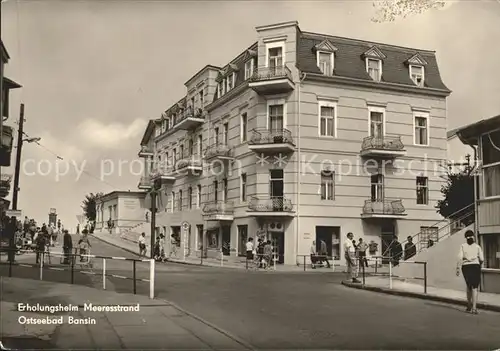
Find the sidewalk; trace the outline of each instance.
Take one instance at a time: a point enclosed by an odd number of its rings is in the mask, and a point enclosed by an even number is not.
[[[235,269],[246,269],[247,267],[245,258],[241,257],[228,256],[224,256],[223,260],[214,258],[204,258],[202,262],[201,257],[172,257],[168,258],[168,262],[198,266]],[[122,249],[126,251],[138,255],[138,244],[128,240],[120,238],[119,234],[99,233],[93,233],[92,235],[97,239],[111,245]],[[346,267],[335,264],[335,269],[320,268],[312,270],[309,264],[306,268],[306,272],[313,273],[338,272],[346,272]],[[303,265],[284,265],[278,264],[276,267],[276,271],[283,272],[304,272]]]
[[[87,287],[21,279],[0,277],[0,292],[1,296],[0,307],[1,312],[0,327],[1,339],[4,347],[15,347],[19,349],[33,348],[37,349],[46,348],[66,350],[71,349],[174,349],[218,350],[225,349],[244,350],[252,349],[251,346],[171,303],[161,300],[151,300],[146,297],[134,295],[95,290]],[[18,312],[17,303],[34,305],[63,306],[78,306],[77,311],[67,312]],[[127,312],[104,312],[84,311],[84,303],[91,303],[95,305],[108,305],[133,306],[139,303],[139,311]],[[22,317],[44,319],[49,318],[54,319],[62,317],[62,324],[55,324],[23,325],[18,320]],[[87,322],[95,321],[95,324],[70,324],[70,317],[78,318]]]
[[[427,294],[425,293],[423,284],[414,283],[401,279],[393,278],[392,283],[392,288],[391,290],[389,278],[387,276],[383,277],[366,277],[365,281],[365,285],[346,281],[341,282],[344,285],[353,288],[361,289],[388,294],[418,298],[466,306],[465,289],[462,291],[432,287],[427,287]],[[479,293],[478,308],[500,312],[500,294],[486,293]]]

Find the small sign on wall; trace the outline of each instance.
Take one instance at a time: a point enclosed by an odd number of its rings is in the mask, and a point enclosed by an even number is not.
[[[499,259],[500,259],[500,252],[496,252],[496,258]]]
[[[304,233],[303,235],[305,240],[310,240],[311,238],[311,234],[309,233]]]

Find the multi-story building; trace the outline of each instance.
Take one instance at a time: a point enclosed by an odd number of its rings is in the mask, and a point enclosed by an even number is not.
[[[438,230],[432,225],[441,219],[435,208],[443,181],[440,176],[446,161],[446,98],[451,92],[442,82],[434,52],[301,31],[296,21],[256,27],[257,41],[222,67],[207,65],[185,83],[187,94],[162,114],[161,118],[150,121],[141,144],[140,156],[151,162],[146,168],[145,176],[161,181],[162,187],[158,194],[157,224],[160,231],[175,235],[191,255],[202,246],[209,252],[222,250],[225,255],[244,255],[246,238],[260,236],[271,238],[279,252],[279,262],[294,264],[309,255],[313,241],[327,243],[329,254],[339,261],[343,261],[342,246],[348,231],[370,243],[370,254],[383,255],[395,234],[403,238],[422,231],[431,236]],[[180,235],[182,222],[190,223],[189,235]],[[139,185],[144,189],[150,189],[149,178],[144,178]]]
[[[477,149],[480,162],[480,168],[477,192],[478,201],[477,206],[477,225],[479,241],[483,248],[485,255],[485,261],[483,271],[483,281],[482,285],[483,291],[500,293],[500,174],[500,115],[458,129],[457,134],[463,143]]]
[[[141,227],[147,227],[147,223],[149,219],[149,214],[145,208],[144,202],[146,193],[139,191],[114,191],[101,196],[96,201],[96,213],[95,230],[99,232],[108,231],[115,233],[122,233],[131,229]]]

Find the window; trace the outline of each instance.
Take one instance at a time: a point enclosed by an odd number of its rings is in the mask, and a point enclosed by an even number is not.
[[[195,97],[193,96],[190,101],[190,105],[189,107],[193,109],[194,109],[195,105]]]
[[[370,128],[369,133],[370,136],[378,139],[382,139],[385,133],[384,132],[384,113],[382,110],[374,109],[370,109],[369,116]]]
[[[194,144],[192,139],[190,138],[188,141],[188,156],[190,157],[194,155]]]
[[[375,174],[371,176],[371,201],[376,202],[383,202],[384,200],[384,176],[381,174]]]
[[[200,108],[203,108],[204,106],[204,91],[203,89],[199,92],[199,96]]]
[[[180,145],[179,154],[179,159],[183,159],[184,157],[184,145]]]
[[[497,164],[483,165],[483,180],[484,196],[485,198],[489,197],[500,196],[500,163],[495,163]]]
[[[226,91],[228,92],[234,87],[235,79],[236,76],[234,72],[233,73],[226,77],[227,90]]]
[[[176,148],[173,149],[172,158],[172,164],[174,169],[175,169],[177,161],[177,152]]]
[[[214,181],[213,184],[213,197],[215,202],[219,201],[218,200],[218,181]]]
[[[375,81],[379,82],[381,80],[382,72],[382,61],[378,59],[367,58],[366,64],[367,68],[367,72],[371,78]]]
[[[409,68],[410,76],[413,81],[416,85],[420,87],[424,87],[424,68],[425,67],[421,66],[410,65]]]
[[[200,208],[202,203],[202,187],[199,183],[197,186],[197,200],[196,202],[197,208]]]
[[[173,190],[171,193],[171,212],[174,212],[175,208],[175,193]]]
[[[224,145],[228,145],[228,131],[229,127],[228,123],[224,123],[223,126],[223,139]]]
[[[193,191],[192,187],[189,187],[188,190],[188,209],[192,209],[193,205]]]
[[[422,205],[428,205],[429,190],[428,187],[428,178],[426,177],[417,177],[416,180],[416,188],[417,204]]]
[[[485,267],[487,268],[500,269],[500,256],[498,256],[498,252],[500,252],[500,234],[489,234],[487,235],[482,235],[485,259]]]
[[[333,74],[334,54],[332,53],[318,51],[317,54],[317,64],[321,71],[324,75],[330,76]]]
[[[215,128],[214,129],[214,144],[217,145],[219,144],[219,128],[217,127]]]
[[[197,146],[198,156],[200,157],[202,156],[203,148],[203,144],[202,146],[203,141],[203,137],[200,133],[197,138],[198,138]]]
[[[219,82],[217,85],[218,97],[221,97],[223,95],[223,91],[222,86],[223,86],[223,82]]]
[[[282,104],[279,104],[275,105],[269,105],[268,114],[269,112],[269,130],[272,132],[282,131],[284,127],[284,105]]]
[[[336,108],[335,104],[326,102],[319,102],[319,135],[329,137],[336,137]]]
[[[246,244],[248,240],[248,225],[239,225],[237,226],[238,234],[238,255],[243,257],[246,256]]]
[[[245,68],[244,79],[246,80],[250,78],[253,74],[254,60],[253,58],[245,62]]]
[[[494,164],[500,162],[500,129],[483,135],[481,138],[481,145],[482,161],[484,165]]]
[[[417,145],[428,146],[429,144],[429,131],[428,120],[429,120],[427,116],[415,116],[414,119],[414,144]]]
[[[268,48],[268,67],[271,68],[275,68],[282,67],[284,63],[283,60],[283,47],[279,46],[279,47]]]
[[[223,180],[223,197],[222,201],[225,202],[228,200],[228,179],[226,178],[224,179]]]
[[[242,173],[240,177],[240,190],[241,200],[242,202],[246,202],[247,198],[247,175],[246,173]]]
[[[321,200],[334,200],[334,180],[335,172],[330,170],[322,170],[321,173]]]
[[[178,211],[182,211],[183,207],[183,191],[181,190],[179,190],[178,199]]]
[[[247,114],[246,112],[241,115],[241,131],[240,129],[241,142],[246,142],[247,140]]]
[[[430,246],[430,240],[434,243],[438,241],[439,237],[439,228],[437,227],[431,227],[421,226],[420,229],[420,237],[421,237],[420,241],[424,246],[426,248]]]

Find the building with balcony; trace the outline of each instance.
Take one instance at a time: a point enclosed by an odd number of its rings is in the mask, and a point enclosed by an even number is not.
[[[186,95],[149,123],[140,146],[154,151],[142,157],[152,161],[147,171],[162,179],[157,199],[159,231],[177,237],[188,255],[197,255],[202,247],[206,255],[222,253],[231,256],[244,255],[246,239],[258,236],[271,239],[279,251],[279,262],[293,265],[304,260],[301,255],[308,256],[313,241],[325,240],[330,256],[343,265],[342,245],[348,232],[378,247],[372,254],[382,255],[396,234],[403,238],[424,231],[430,235],[438,229],[432,225],[441,219],[434,206],[440,198],[442,167],[446,162],[446,98],[451,92],[441,81],[435,52],[302,31],[296,21],[256,27],[256,41],[222,66],[207,65],[185,83]],[[180,174],[180,169],[197,166],[201,159],[201,168]],[[189,233],[180,236],[181,224],[189,223]]]
[[[113,233],[122,233],[133,228],[136,228],[141,225],[148,222],[150,214],[148,210],[145,206],[145,201],[146,193],[141,191],[134,192],[132,191],[114,191],[101,196],[96,202],[96,216],[95,231],[102,232],[110,231]]]
[[[489,119],[486,119],[459,129],[457,135],[463,143],[477,149],[480,162],[480,167],[478,187],[477,223],[479,242],[483,248],[485,256],[485,261],[483,271],[483,278],[482,291],[500,293],[500,115]]]

